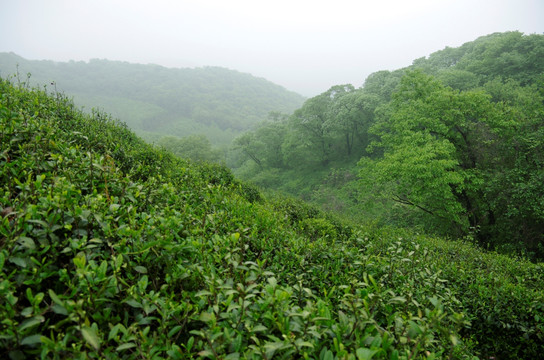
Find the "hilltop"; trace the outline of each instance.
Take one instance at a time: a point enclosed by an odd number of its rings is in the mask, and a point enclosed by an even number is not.
[[[292,198],[266,196],[257,189],[236,179],[228,169],[214,164],[188,162],[145,143],[123,124],[103,112],[83,113],[60,93],[49,93],[1,79],[0,88],[0,299],[0,357],[15,359],[29,358],[216,359],[260,358],[379,359],[503,359],[536,358],[544,352],[544,268],[520,258],[485,252],[467,241],[450,241],[409,231],[350,224]]]
[[[180,137],[205,134],[214,146],[229,144],[234,137],[261,121],[265,120],[270,112],[292,112],[303,103],[304,97],[262,78],[219,67],[187,68],[168,68],[157,65],[132,64],[125,62],[94,59],[87,62],[63,62],[27,60],[13,53],[0,53],[0,75],[6,77],[19,73],[20,78],[26,82],[26,76],[30,73],[30,83],[36,85],[46,85],[51,89],[64,92],[79,106],[85,106],[89,112],[93,108],[99,108],[126,122],[129,127],[148,140],[155,141],[165,135]]]

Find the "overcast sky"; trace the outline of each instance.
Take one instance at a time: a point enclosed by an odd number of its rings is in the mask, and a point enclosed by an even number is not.
[[[327,0],[192,0],[0,0],[0,52],[13,52],[28,59],[44,59],[62,61],[98,58],[143,63],[153,63],[170,67],[221,66],[262,77],[306,96],[312,96],[327,90],[332,85],[351,83],[359,88],[370,73],[381,70],[391,70],[410,65],[413,60],[449,46],[455,47],[489,33],[518,30],[527,34],[544,32],[544,0]]]

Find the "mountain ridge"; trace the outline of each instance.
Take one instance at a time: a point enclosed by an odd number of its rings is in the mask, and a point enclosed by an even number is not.
[[[72,97],[77,106],[98,107],[127,123],[129,127],[148,140],[154,141],[167,134],[181,137],[197,134],[205,134],[214,145],[226,145],[238,134],[266,118],[269,112],[291,112],[302,105],[305,98],[265,79],[234,70],[213,66],[190,68],[170,68],[154,64],[141,64],[92,58],[89,62],[79,61],[60,62],[49,60],[27,60],[15,53],[0,53],[0,75],[29,76],[31,85],[47,85]]]

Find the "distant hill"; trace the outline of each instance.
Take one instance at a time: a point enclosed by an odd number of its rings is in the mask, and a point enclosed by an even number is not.
[[[131,128],[148,140],[155,140],[164,135],[173,135],[181,137],[194,134],[205,134],[215,146],[230,143],[231,139],[256,123],[263,121],[271,111],[290,113],[302,105],[304,97],[266,80],[252,75],[218,67],[190,68],[168,68],[157,65],[144,65],[125,62],[93,59],[88,62],[63,62],[27,60],[13,53],[0,53],[0,75],[6,77],[18,73],[22,81],[26,81],[27,74],[31,73],[30,84],[45,85],[54,90],[51,83],[55,83],[56,89],[73,98],[76,104],[90,110],[94,107],[102,109],[123,121]]]

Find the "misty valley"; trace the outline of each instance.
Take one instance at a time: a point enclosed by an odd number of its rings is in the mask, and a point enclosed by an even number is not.
[[[262,78],[219,67],[177,69],[105,60],[60,62],[27,60],[13,53],[0,53],[0,357],[8,359],[44,358],[203,359],[538,359],[544,351],[544,35],[509,32],[485,35],[455,48],[447,47],[396,71],[382,70],[368,76],[361,87],[342,83],[308,99]]]

